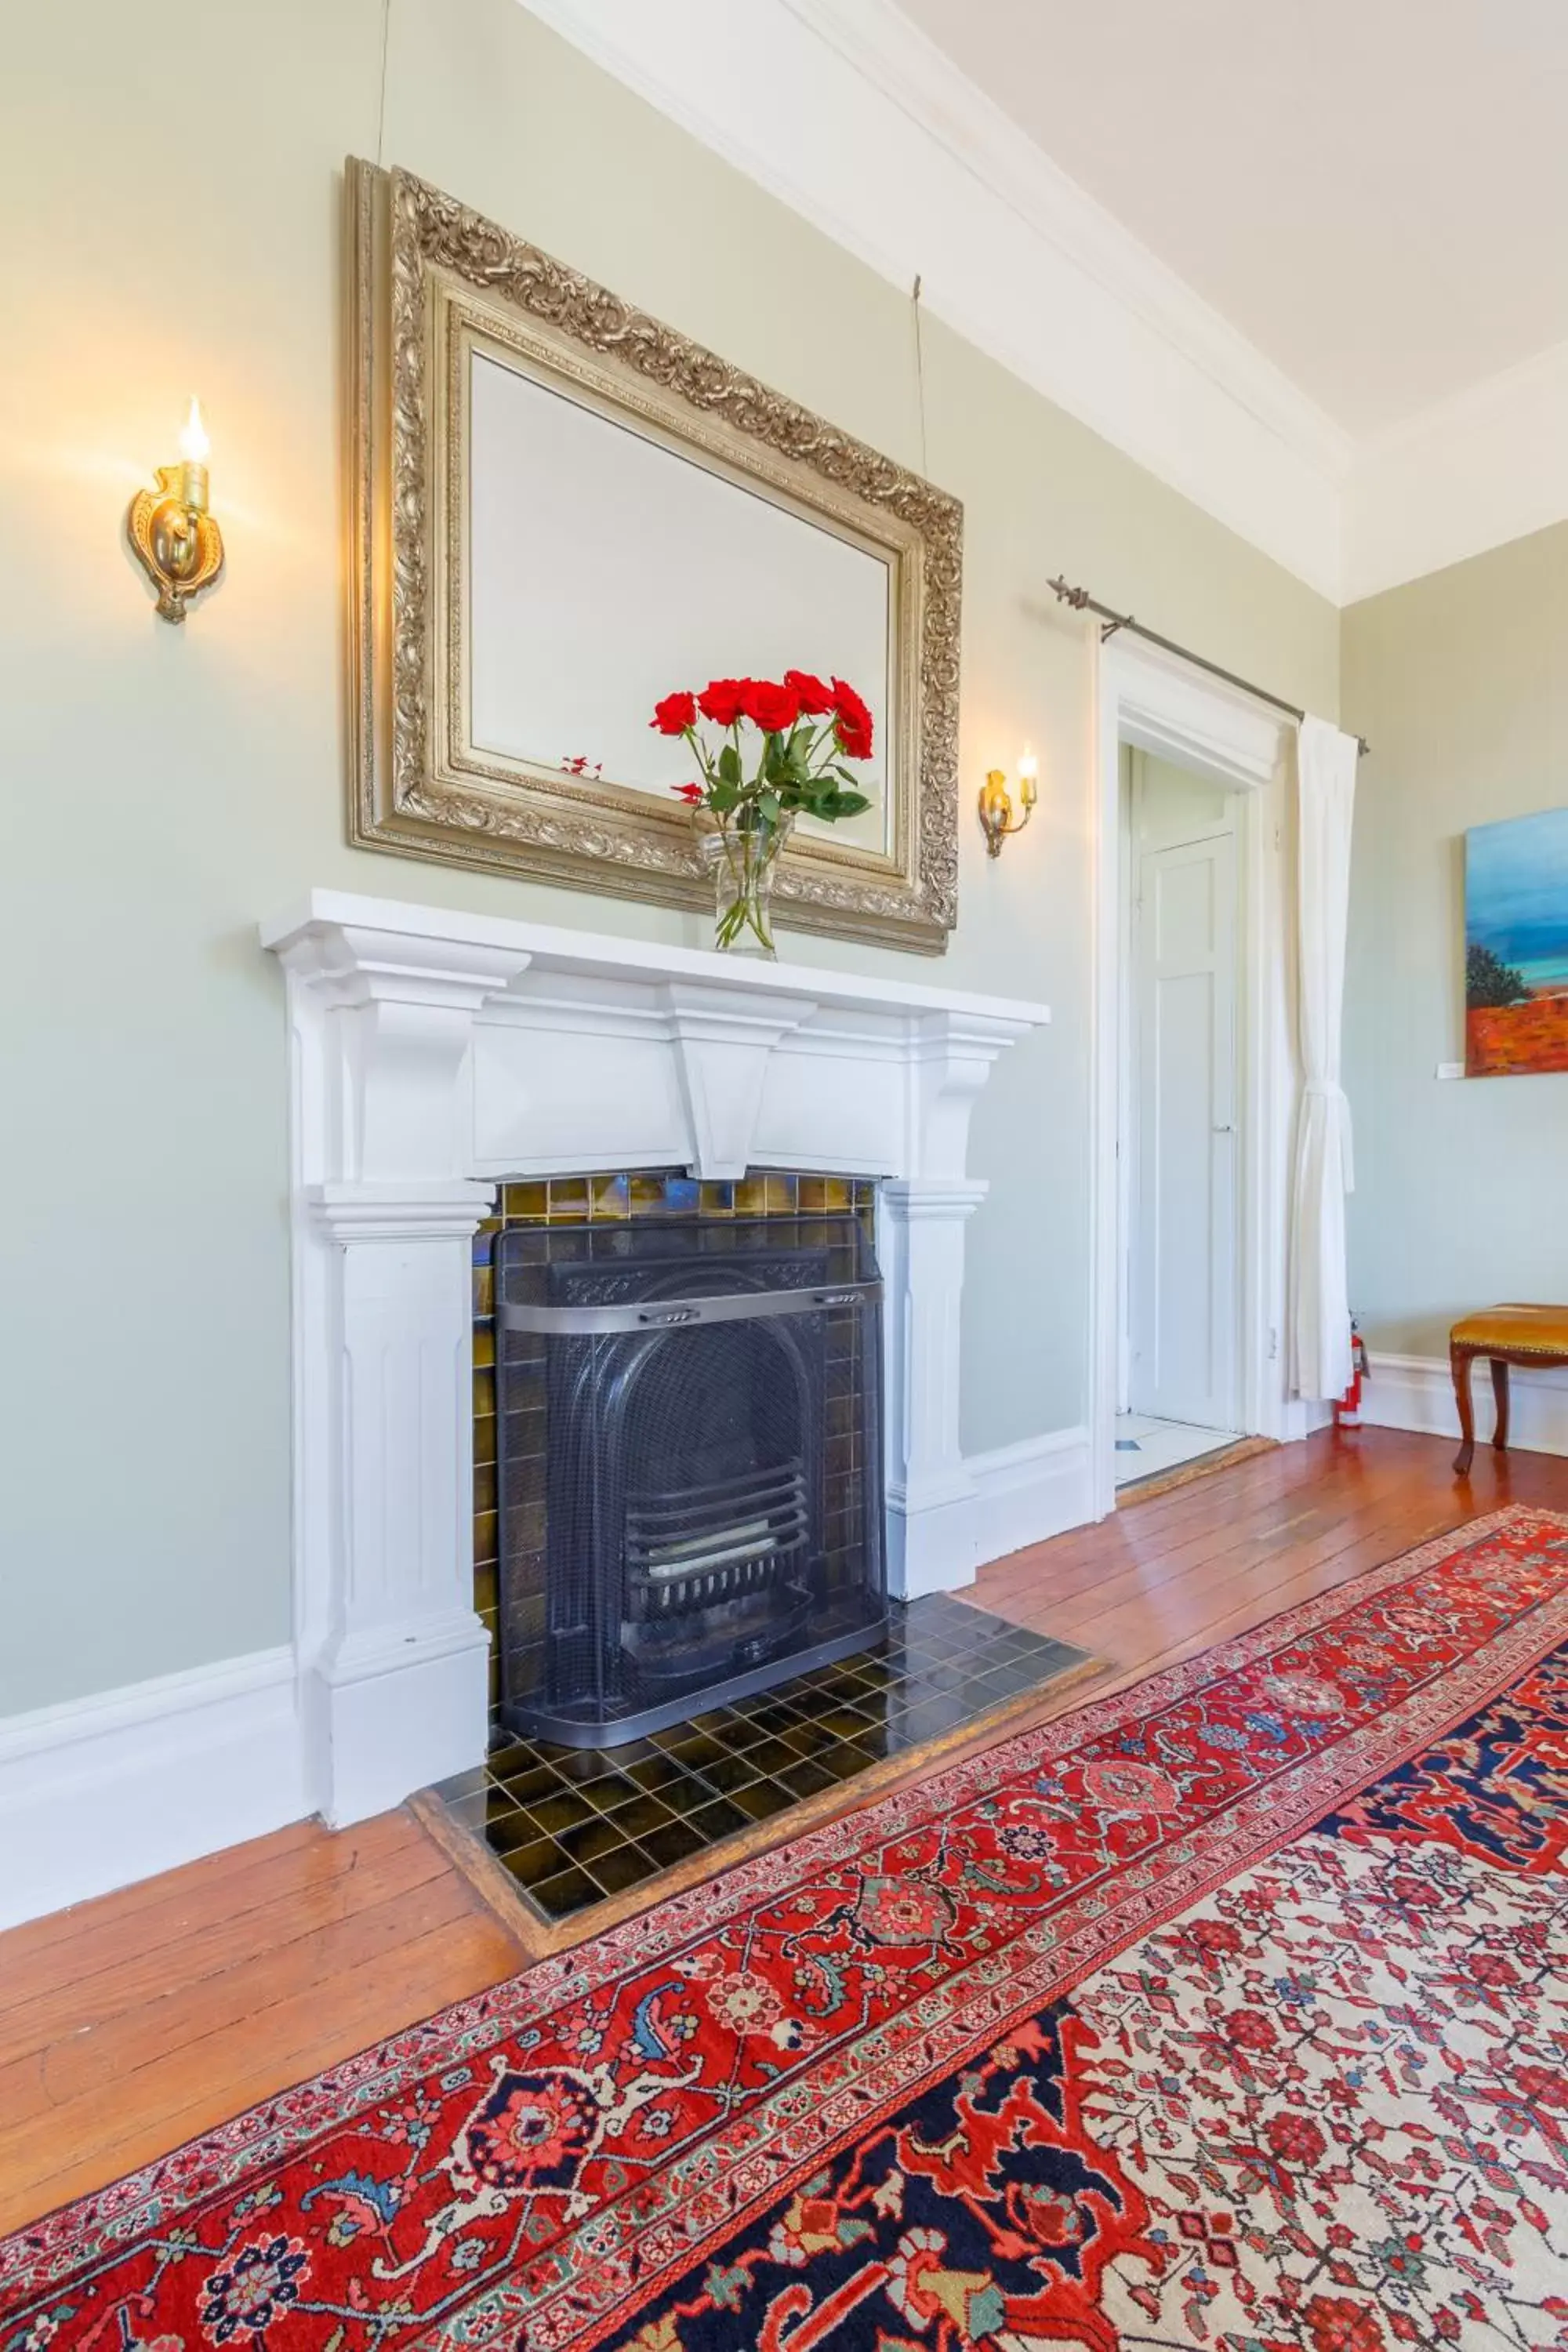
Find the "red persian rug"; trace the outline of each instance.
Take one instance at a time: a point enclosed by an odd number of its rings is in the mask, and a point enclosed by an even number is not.
[[[7,2352],[942,2352],[1206,2346],[1215,2352],[1387,2352],[1398,2346],[1502,2352],[1568,2343],[1568,1518],[1515,1508],[1473,1525],[1207,1654],[805,1837],[359,2057],[0,2246],[0,2345]]]

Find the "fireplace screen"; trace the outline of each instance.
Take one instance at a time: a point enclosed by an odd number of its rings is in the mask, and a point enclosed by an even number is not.
[[[501,1713],[511,1728],[579,1746],[618,1744],[873,1643],[886,1622],[879,1432],[881,1287],[866,1230],[853,1215],[668,1220],[509,1229],[497,1242]]]

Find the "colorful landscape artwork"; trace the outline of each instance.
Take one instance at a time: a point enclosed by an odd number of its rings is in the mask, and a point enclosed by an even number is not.
[[[1466,834],[1467,1075],[1482,1076],[1568,1071],[1568,807],[1475,827]]]

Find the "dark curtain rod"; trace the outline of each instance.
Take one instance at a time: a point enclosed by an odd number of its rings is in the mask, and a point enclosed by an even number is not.
[[[1106,625],[1101,631],[1102,642],[1124,629],[1300,721],[1307,716],[1306,711],[1139,623],[1134,616],[1115,612],[1091,596],[1086,589],[1069,584],[1060,575],[1048,583],[1058,598],[1076,611],[1089,611],[1101,618]],[[1358,756],[1365,756],[1371,748],[1365,737],[1357,736]]]

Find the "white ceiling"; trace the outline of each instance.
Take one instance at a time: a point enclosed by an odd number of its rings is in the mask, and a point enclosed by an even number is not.
[[[900,0],[904,13],[1055,163],[1359,440],[1568,340],[1568,0]]]

